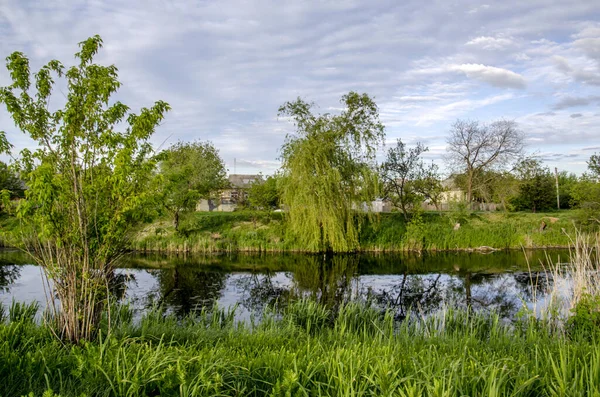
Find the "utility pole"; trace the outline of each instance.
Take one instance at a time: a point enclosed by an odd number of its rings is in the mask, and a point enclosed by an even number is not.
[[[557,209],[561,210],[560,209],[559,189],[559,184],[557,167],[555,167],[555,173],[556,189],[557,205]]]

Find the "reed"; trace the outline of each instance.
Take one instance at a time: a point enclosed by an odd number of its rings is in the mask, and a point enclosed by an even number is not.
[[[100,331],[97,340],[78,345],[62,346],[46,328],[18,318],[0,325],[0,396],[41,395],[49,390],[59,396],[145,396],[149,395],[176,396],[254,395],[261,396],[316,395],[329,396],[452,396],[475,395],[498,396],[561,396],[592,395],[600,393],[600,346],[597,342],[598,333],[592,338],[578,338],[549,330],[543,320],[527,317],[514,324],[503,323],[497,316],[450,310],[428,318],[415,317],[401,323],[395,322],[390,314],[356,303],[345,305],[334,311],[307,301],[300,301],[287,307],[281,315],[269,314],[261,322],[254,324],[237,324],[230,313],[220,309],[179,320],[158,310],[150,311],[138,321],[114,321],[111,333]]]

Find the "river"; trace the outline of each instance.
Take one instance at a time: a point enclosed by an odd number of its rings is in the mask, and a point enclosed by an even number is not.
[[[325,305],[336,306],[349,301],[362,301],[394,312],[397,318],[403,318],[411,312],[421,315],[429,315],[447,307],[470,308],[479,311],[495,311],[505,318],[512,318],[525,306],[531,309],[544,302],[548,288],[552,286],[553,280],[547,269],[551,263],[568,263],[569,251],[561,250],[544,251],[498,251],[487,253],[475,252],[337,255],[270,254],[258,255],[171,256],[151,254],[128,254],[121,260],[115,281],[111,288],[116,299],[131,304],[138,316],[151,307],[161,306],[166,312],[181,316],[200,310],[210,310],[215,306],[226,309],[235,308],[237,318],[244,320],[261,315],[266,308],[280,308],[297,299],[313,299]],[[3,250],[0,254],[0,303],[8,307],[12,300],[27,302],[38,301],[44,307],[46,300],[41,268],[33,265],[27,256],[17,251]]]

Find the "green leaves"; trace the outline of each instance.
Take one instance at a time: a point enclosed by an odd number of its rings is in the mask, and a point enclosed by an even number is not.
[[[178,228],[179,214],[194,210],[200,198],[209,198],[213,195],[218,195],[220,190],[227,187],[226,170],[223,161],[220,157],[217,149],[209,142],[199,142],[187,143],[179,142],[160,154],[161,189],[160,200],[162,204],[174,216],[176,230]],[[140,118],[136,118],[137,123]]]
[[[297,134],[288,136],[282,148],[283,172],[281,184],[282,203],[289,209],[288,225],[292,234],[310,251],[351,251],[358,248],[358,237],[363,206],[375,198],[378,190],[377,176],[374,171],[375,153],[384,138],[384,128],[379,119],[377,106],[368,95],[351,92],[340,99],[344,109],[339,115],[322,114],[318,116],[311,111],[312,105],[299,99],[284,104],[279,110],[279,115],[291,118],[297,127]]]
[[[120,88],[116,67],[94,64],[93,58],[102,46],[101,37],[95,36],[80,43],[79,64],[66,69],[58,60],[51,61],[34,74],[36,92],[30,93],[32,79],[28,59],[17,51],[6,59],[13,83],[0,89],[0,103],[4,104],[19,128],[38,144],[34,151],[23,150],[16,165],[28,189],[16,212],[33,236],[24,236],[30,244],[29,248],[36,259],[54,278],[55,288],[63,306],[60,315],[67,338],[74,341],[90,337],[96,328],[99,312],[106,302],[105,283],[111,277],[114,260],[123,252],[132,229],[151,212],[153,196],[152,183],[156,162],[149,139],[170,108],[167,103],[158,100],[151,108],[143,108],[138,115],[129,114],[129,108],[119,101],[109,105],[111,96]],[[63,108],[49,111],[52,91],[57,79],[65,78],[68,89],[67,101]],[[4,135],[0,135],[0,150],[9,150]],[[125,120],[127,124],[123,131],[118,131]]]
[[[443,190],[439,180],[438,167],[432,163],[427,167],[420,156],[429,149],[419,142],[416,146],[407,150],[404,143],[398,138],[396,146],[389,149],[385,162],[381,165],[380,173],[384,186],[385,197],[393,202],[395,206],[401,209],[406,220],[415,206],[420,205],[425,199],[429,199],[436,205]]]

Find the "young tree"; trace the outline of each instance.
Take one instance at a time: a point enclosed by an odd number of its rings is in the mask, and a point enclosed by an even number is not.
[[[276,174],[272,176],[268,176],[264,182],[255,181],[251,186],[248,193],[248,200],[251,207],[257,209],[271,210],[279,207],[280,195],[278,184],[279,176]]]
[[[208,199],[213,195],[218,194],[219,190],[226,188],[228,184],[225,165],[216,148],[209,142],[198,142],[188,143],[178,142],[168,149],[161,153],[160,170],[162,177],[162,185],[160,201],[164,207],[173,217],[175,230],[179,230],[180,216],[185,213],[195,209],[199,199],[204,198]]]
[[[466,176],[467,192],[467,200],[470,206],[473,198],[473,184],[475,176],[479,172],[495,168],[500,169],[513,160],[517,159],[522,154],[524,146],[524,135],[517,127],[516,122],[504,120],[496,121],[489,124],[481,124],[476,121],[469,121],[457,120],[452,126],[447,142],[448,143],[446,160],[455,171],[464,172]]]
[[[380,175],[383,182],[385,197],[403,212],[405,219],[409,219],[409,214],[413,207],[420,204],[425,199],[429,199],[436,204],[439,200],[442,190],[439,179],[437,166],[433,163],[426,167],[420,155],[429,149],[419,142],[416,146],[407,150],[404,143],[398,138],[396,147],[389,148],[385,162],[380,166]]]
[[[556,199],[554,179],[550,171],[547,167],[543,167],[541,161],[534,159],[528,159],[522,161],[516,168],[519,181],[519,195],[512,200],[517,210],[532,210],[533,212],[555,208]]]
[[[587,163],[589,171],[597,178],[600,179],[600,156],[599,154],[595,154],[591,156]]]
[[[17,163],[27,188],[24,200],[19,203],[16,215],[33,233],[24,237],[28,240],[27,250],[53,283],[48,283],[50,307],[59,326],[60,336],[75,343],[93,337],[109,298],[109,282],[113,279],[115,262],[123,252],[132,228],[146,216],[146,205],[153,197],[149,190],[155,167],[154,154],[149,138],[170,107],[160,100],[150,108],[142,108],[139,114],[130,113],[128,107],[119,101],[111,101],[111,97],[120,87],[115,66],[104,66],[93,63],[93,58],[102,45],[101,37],[95,36],[80,43],[80,50],[76,55],[78,64],[67,69],[57,60],[51,61],[34,74],[30,74],[29,59],[18,51],[7,57],[7,67],[13,84],[0,89],[0,103],[5,104],[17,127],[39,144],[36,151],[22,150]],[[51,111],[51,96],[56,77],[66,79],[66,103],[62,109]],[[60,308],[53,303],[55,295],[60,299]],[[123,125],[124,131],[117,130]]]
[[[317,114],[312,113],[312,105],[300,99],[285,103],[279,110],[279,115],[291,117],[297,126],[297,134],[289,135],[282,149],[282,203],[288,207],[288,227],[308,251],[351,251],[358,248],[358,237],[361,219],[366,213],[357,210],[374,199],[378,192],[378,179],[374,167],[377,146],[384,141],[384,127],[380,122],[376,104],[368,95],[351,92],[340,99],[344,109],[339,115]]]

